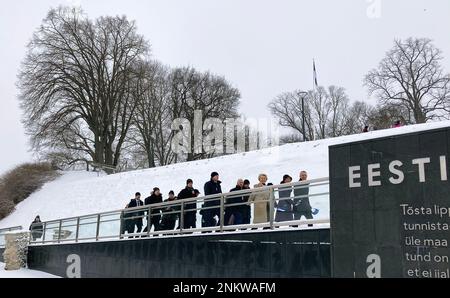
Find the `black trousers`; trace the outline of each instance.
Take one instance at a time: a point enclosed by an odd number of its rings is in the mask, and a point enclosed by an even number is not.
[[[302,210],[298,211],[294,211],[294,220],[300,220],[303,215],[306,219],[313,219],[312,211],[310,210]],[[308,224],[309,228],[310,227],[314,226],[312,224]],[[296,227],[298,226],[293,226]]]
[[[312,211],[310,209],[309,211],[305,210],[303,211],[295,211],[294,214],[294,219],[296,220],[300,220],[303,215],[306,219],[313,219]]]
[[[202,227],[211,227],[220,225],[220,212],[220,208],[214,208],[216,209],[211,209],[203,210],[202,219]],[[219,217],[219,221],[218,219],[217,223],[214,217],[217,215]]]
[[[184,217],[184,221],[183,228],[184,229],[196,228],[196,212],[186,212]]]
[[[150,221],[150,222],[145,229],[144,232],[151,231],[152,226],[154,227],[154,231],[159,231],[161,227],[160,226],[161,219],[161,215],[152,215]]]
[[[127,231],[129,234],[134,233],[141,233],[143,225],[143,221],[142,218],[139,218],[135,219],[127,219],[126,222],[128,222],[127,225]],[[135,232],[135,227],[137,227],[137,229]]]
[[[160,230],[166,230],[164,231],[174,230],[176,222],[176,219],[165,219],[163,218],[160,225]]]
[[[292,221],[294,217],[293,218],[293,213],[290,211],[277,211],[276,213],[275,220],[276,222],[291,221]]]

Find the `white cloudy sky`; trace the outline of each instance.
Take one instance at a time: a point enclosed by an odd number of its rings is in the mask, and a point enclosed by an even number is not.
[[[66,0],[3,0],[0,9],[0,87],[1,95],[0,118],[0,173],[17,164],[32,159],[20,120],[21,116],[16,97],[17,93],[15,86],[18,67],[25,54],[25,45],[50,8],[63,4],[79,3],[91,18],[103,15],[125,15],[137,21],[140,32],[151,41],[153,57],[172,66],[189,65],[223,75],[235,86],[241,90],[242,96],[241,112],[248,117],[270,117],[266,107],[271,99],[281,92],[312,87],[312,57],[316,59],[320,85],[337,85],[345,87],[352,100],[367,100],[367,93],[362,84],[362,77],[377,64],[391,46],[394,38],[425,37],[433,39],[436,46],[442,49],[446,58],[445,67],[449,72],[450,42],[450,1],[446,0],[268,0],[107,0],[72,1]]]

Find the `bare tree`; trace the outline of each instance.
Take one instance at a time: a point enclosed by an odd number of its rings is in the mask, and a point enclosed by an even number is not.
[[[391,128],[394,121],[399,120],[404,123],[411,123],[409,118],[403,118],[410,115],[408,111],[404,106],[400,105],[391,104],[387,105],[383,105],[379,104],[379,105],[369,110],[367,114],[367,125],[371,126],[374,129],[386,129]]]
[[[348,113],[350,109],[349,104],[349,100],[344,88],[340,87],[333,86],[329,86],[327,95],[330,107],[330,114],[327,126],[327,133],[326,133],[328,137],[335,137],[343,135],[348,134],[346,125]]]
[[[70,149],[84,152],[87,157],[98,163],[116,166],[119,161],[122,147],[125,141],[136,106],[131,91],[135,77],[139,75],[135,65],[148,54],[149,46],[143,37],[137,34],[136,25],[125,17],[102,17],[94,21],[89,20],[80,10],[61,7],[50,11],[28,45],[28,53],[23,63],[18,82],[21,104],[25,112],[24,122],[28,133],[31,135],[33,148],[37,150],[46,149],[52,143],[65,144]]]
[[[174,133],[170,130],[172,118],[170,69],[155,61],[151,62],[143,62],[141,66],[143,75],[133,92],[136,93],[137,108],[134,117],[134,121],[136,132],[131,134],[135,144],[141,148],[145,154],[148,163],[148,167],[153,167],[172,163],[174,159],[174,155],[171,149],[171,141]]]
[[[319,87],[315,90],[309,91],[308,104],[311,109],[312,118],[314,123],[315,131],[316,138],[323,139],[327,138],[327,130],[326,130],[329,119],[330,114],[332,110],[332,106],[327,92],[324,87]]]
[[[450,74],[444,74],[441,64],[442,58],[441,51],[434,46],[430,39],[420,38],[410,38],[405,41],[400,40],[396,40],[393,48],[387,52],[386,56],[380,63],[377,69],[371,70],[365,78],[364,82],[368,89],[370,94],[375,93],[382,105],[385,106],[389,105],[400,106],[400,110],[405,111],[410,115],[402,115],[410,123],[424,123],[430,120],[442,118],[448,118],[450,94]]]
[[[303,114],[302,107],[302,91],[295,91],[293,92],[286,92],[276,97],[268,106],[269,109],[273,115],[279,119],[279,124],[283,127],[289,127],[296,131],[301,135],[303,135],[303,115],[305,115],[305,134],[307,139],[314,139],[314,132],[313,121],[311,116],[311,112],[309,96],[303,97],[305,104],[305,110]]]
[[[361,133],[365,126],[371,126],[369,117],[373,112],[373,107],[365,102],[356,101],[344,112],[343,123],[343,128],[342,135],[347,135]],[[377,127],[372,125],[372,128]]]
[[[330,86],[326,89],[323,87],[319,87],[315,90],[308,91],[304,101],[305,113],[305,129],[308,140],[328,138],[357,133],[361,132],[368,118],[368,114],[371,109],[370,105],[360,102],[356,102],[350,105],[349,99],[344,88],[335,86]],[[273,115],[278,118],[281,126],[292,128],[299,135],[303,135],[303,120],[301,92],[296,91],[284,93],[278,96],[269,104],[269,108]],[[288,135],[281,141],[286,142],[292,142],[298,139],[298,135]]]
[[[202,111],[201,120],[202,127],[206,119],[211,118],[221,119],[223,121],[227,118],[236,118],[239,116],[237,110],[240,98],[240,93],[238,89],[234,88],[222,77],[214,75],[208,72],[204,73],[199,72],[190,67],[175,68],[171,76],[172,81],[171,104],[173,119],[180,118],[185,118],[192,124],[190,128],[191,146],[190,151],[187,155],[188,161],[206,158],[212,156],[207,154],[200,148],[195,148],[196,145],[201,146],[194,141],[196,134],[194,130],[195,116],[196,111]],[[201,127],[202,136],[206,133]]]

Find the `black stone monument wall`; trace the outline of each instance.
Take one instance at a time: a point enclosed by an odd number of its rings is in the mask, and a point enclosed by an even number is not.
[[[257,277],[261,278],[280,277],[330,277],[330,233],[328,229],[281,231],[253,233],[242,233],[218,235],[210,234],[170,238],[149,238],[108,242],[81,243],[75,244],[36,246],[29,247],[28,262],[29,268],[65,277],[68,266],[67,259],[69,255],[77,254],[80,258],[81,278],[99,277],[156,278],[250,278]]]
[[[449,215],[440,216],[439,208],[445,208],[450,214],[450,185],[446,176],[450,177],[449,165],[450,159],[450,128],[439,129],[339,145],[331,146],[329,151],[330,201],[332,256],[332,276],[338,277],[449,277],[449,261],[450,251],[448,245],[450,231],[444,229],[450,222]],[[353,174],[362,175],[351,179],[350,167],[360,166],[360,170],[354,170]],[[423,165],[423,176],[420,172],[420,166],[412,161],[429,157],[429,162],[425,160],[415,162]],[[369,168],[372,163],[376,167],[370,171],[376,175],[369,179]],[[401,161],[402,167],[398,162],[391,172],[390,167],[394,161]],[[370,179],[376,184],[380,182],[379,186],[369,186]],[[350,181],[362,185],[352,187]],[[403,182],[400,175],[404,176]],[[379,170],[376,164],[380,164]]]

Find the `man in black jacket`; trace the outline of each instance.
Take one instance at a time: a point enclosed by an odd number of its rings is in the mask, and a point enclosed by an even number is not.
[[[154,227],[154,231],[159,231],[160,229],[161,213],[161,209],[159,208],[151,208],[151,214],[150,221],[145,229],[144,232],[150,231],[152,227],[153,225]],[[145,205],[151,205],[161,203],[163,202],[162,195],[159,188],[155,187],[150,197],[145,198]]]
[[[184,214],[184,220],[183,229],[197,228],[196,227],[196,213],[197,203],[195,202],[191,202],[184,205],[184,210],[191,210],[189,211],[185,211]],[[178,200],[193,198],[197,197],[197,195],[194,188],[193,187],[193,181],[192,179],[188,179],[186,183],[186,187],[182,190],[180,192],[178,195]]]
[[[202,227],[211,227],[220,224],[220,208],[215,208],[211,209],[207,209],[203,210],[202,219]],[[211,173],[211,177],[210,181],[206,182],[204,186],[204,190],[205,196],[211,195],[218,194],[222,193],[221,186],[221,182],[219,179],[219,174],[216,172]],[[220,199],[216,198],[218,199],[210,200],[205,202],[204,207],[220,206]],[[213,218],[218,215],[219,220],[217,221]]]
[[[136,233],[140,233],[142,231],[143,221],[143,217],[145,213],[144,211],[135,211],[137,212],[133,212],[125,213],[125,218],[131,218],[129,219],[125,219],[125,227],[129,234],[131,234],[135,232],[135,225],[137,228]],[[142,201],[140,199],[141,195],[138,191],[135,195],[135,198],[130,201],[126,207],[127,208],[133,208],[140,207],[144,205]]]

